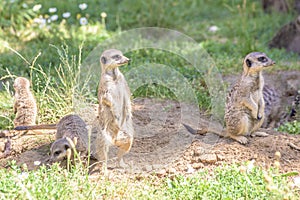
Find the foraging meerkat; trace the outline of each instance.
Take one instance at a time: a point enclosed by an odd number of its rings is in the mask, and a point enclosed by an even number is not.
[[[98,161],[104,161],[104,169],[106,169],[109,146],[113,145],[119,148],[117,155],[118,161],[118,166],[124,167],[126,165],[123,161],[123,155],[130,151],[132,145],[134,132],[131,109],[131,93],[123,74],[119,71],[118,67],[128,63],[129,59],[123,55],[121,51],[115,49],[111,49],[103,52],[100,58],[101,68],[102,69],[101,74],[100,82],[98,90],[98,102],[99,100],[98,116],[92,130],[92,135],[96,134],[96,140],[94,144],[94,152],[92,152]]]
[[[241,143],[242,144],[246,144],[249,140],[244,136],[249,133],[254,136],[267,136],[266,132],[259,132],[257,131],[261,126],[264,120],[264,113],[265,103],[263,98],[263,94],[264,80],[262,75],[262,71],[267,67],[274,65],[275,63],[263,53],[257,52],[252,52],[247,55],[244,60],[243,65],[243,73],[240,79],[232,88],[228,94],[226,98],[225,112],[225,116],[226,130],[221,131],[214,130],[214,128],[204,128],[199,131],[193,130],[190,126],[183,124],[187,129],[190,132],[194,134],[196,133],[203,134],[209,131],[224,137],[229,137]]]
[[[288,51],[292,51],[300,54],[300,14],[295,20],[286,25],[281,28],[278,32],[272,39],[269,43],[269,47],[272,48],[284,48]]]
[[[77,140],[76,144],[75,145],[76,151],[81,153],[81,155],[87,155],[88,151],[89,140],[88,137],[88,130],[86,126],[86,124],[78,115],[74,115],[70,114],[72,115],[67,115],[62,118],[57,125],[56,140],[51,146],[50,151],[50,161],[52,162],[56,162],[61,161],[65,158],[67,157],[67,150],[70,149],[72,150],[72,144],[70,144],[70,141],[66,138],[70,138],[72,141]]]
[[[13,108],[15,114],[16,114],[15,118],[13,122],[14,123],[14,127],[19,126],[34,125],[36,121],[37,113],[37,107],[35,99],[31,91],[30,90],[30,84],[29,80],[23,77],[20,77],[16,78],[13,85],[15,92],[14,99],[15,97]]]

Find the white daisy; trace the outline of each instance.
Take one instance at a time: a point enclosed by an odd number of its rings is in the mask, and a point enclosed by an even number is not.
[[[85,3],[81,3],[83,4],[79,4],[79,8],[82,10],[84,10],[89,6]]]
[[[42,7],[42,5],[40,4],[35,5],[33,7],[33,11],[35,11],[35,12],[41,9]]]
[[[53,7],[54,8],[49,8],[48,12],[49,10],[49,13],[53,13],[57,12],[57,8]]]
[[[83,26],[88,24],[88,22],[87,18],[83,17],[82,16],[79,20],[81,26],[82,25]]]
[[[72,15],[71,14],[70,12],[66,12],[62,14],[63,18],[68,18]]]
[[[56,21],[58,19],[58,15],[53,15],[50,17],[51,21]]]

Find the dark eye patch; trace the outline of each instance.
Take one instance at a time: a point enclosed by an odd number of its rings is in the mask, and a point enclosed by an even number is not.
[[[62,152],[63,151],[58,150],[60,151],[55,151],[54,154],[56,156],[60,155]]]
[[[259,56],[258,61],[263,62],[267,62],[267,58],[263,56],[261,57],[260,58]]]
[[[112,56],[112,58],[116,60],[120,60],[121,58],[121,56],[117,54],[117,55]]]

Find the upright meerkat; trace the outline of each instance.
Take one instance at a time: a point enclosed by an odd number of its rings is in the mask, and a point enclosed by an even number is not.
[[[37,111],[37,107],[35,99],[31,91],[30,90],[30,84],[29,80],[23,77],[19,77],[17,78],[16,78],[13,85],[15,92],[14,99],[15,97],[13,108],[16,115],[14,121],[14,127],[19,126],[33,125],[36,123]]]
[[[121,51],[115,49],[111,49],[103,52],[100,58],[101,68],[102,69],[101,74],[100,82],[98,90],[98,102],[99,100],[98,116],[93,127],[92,135],[96,134],[96,140],[94,144],[95,149],[93,153],[97,160],[104,161],[104,167],[106,170],[107,161],[108,157],[107,157],[109,146],[114,145],[119,148],[117,155],[118,161],[118,166],[124,167],[126,165],[123,161],[123,155],[130,151],[132,145],[134,132],[132,117],[131,96],[130,90],[124,77],[118,68],[118,67],[128,63],[129,59],[123,55]]]
[[[61,161],[67,157],[67,150],[70,149],[72,150],[72,146],[67,138],[69,138],[72,140],[76,139],[77,141],[75,145],[76,151],[81,153],[81,155],[87,155],[88,151],[89,140],[88,137],[88,131],[86,123],[77,115],[74,115],[70,114],[72,115],[67,115],[62,118],[57,125],[56,140],[51,146],[50,151],[50,161],[52,162],[56,162]]]
[[[262,75],[262,71],[266,68],[275,64],[276,63],[266,56],[266,54],[259,52],[252,52],[247,55],[244,60],[243,65],[243,73],[241,77],[237,82],[232,88],[228,94],[226,99],[225,112],[225,117],[226,129],[221,132],[218,131],[213,128],[205,128],[199,131],[194,130],[190,126],[183,124],[189,132],[203,134],[209,131],[224,137],[229,137],[241,143],[242,144],[246,144],[249,140],[244,136],[248,134],[259,136],[267,136],[266,132],[259,132],[257,131],[261,126],[264,120],[264,113],[265,103],[263,98],[263,94],[264,80]]]

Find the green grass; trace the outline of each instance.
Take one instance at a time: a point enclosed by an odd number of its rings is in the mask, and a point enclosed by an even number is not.
[[[160,179],[154,175],[146,177],[142,175],[133,176],[126,178],[110,180],[109,178],[98,176],[88,176],[85,168],[78,166],[73,167],[68,171],[55,164],[50,167],[43,166],[34,171],[28,171],[25,167],[21,168],[12,163],[10,169],[0,169],[0,199],[103,199],[113,199],[117,198],[128,199],[298,199],[300,194],[296,187],[293,190],[292,181],[287,178],[298,174],[296,173],[282,174],[276,169],[263,170],[255,166],[252,167],[248,164],[241,166],[236,165],[219,167],[212,172],[208,172],[204,170],[194,174],[188,177],[180,175],[172,176],[172,178],[164,178]]]

